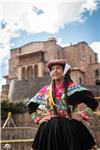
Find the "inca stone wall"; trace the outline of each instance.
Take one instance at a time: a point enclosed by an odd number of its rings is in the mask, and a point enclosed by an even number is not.
[[[9,92],[9,96],[11,100],[15,101],[25,98],[31,97],[35,94],[44,86],[49,83],[50,83],[50,78],[46,78],[46,81],[45,78],[34,78],[36,79],[26,80],[12,80],[10,86]]]
[[[51,81],[50,77],[48,76],[49,77],[41,78],[36,78],[29,80],[12,80],[10,86],[9,95],[10,99],[14,101],[19,100],[24,98],[28,98],[29,96],[29,98],[33,96],[44,86],[50,83]],[[100,85],[96,85],[94,86],[89,86],[89,89],[93,92],[95,96],[100,96]]]

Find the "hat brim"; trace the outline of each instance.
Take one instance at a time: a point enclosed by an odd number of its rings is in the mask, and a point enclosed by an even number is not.
[[[66,64],[66,60],[64,59],[52,59],[54,60],[50,60],[46,65],[50,70],[52,66],[55,65],[60,65],[64,66]]]

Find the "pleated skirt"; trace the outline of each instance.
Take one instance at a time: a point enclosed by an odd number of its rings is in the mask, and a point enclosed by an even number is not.
[[[33,142],[32,148],[38,150],[89,150],[95,145],[95,141],[93,137],[89,131],[84,124],[80,121],[78,121],[74,119],[67,119],[64,117],[56,117],[54,118],[53,118],[47,122],[42,123],[39,128],[36,134],[35,138]]]

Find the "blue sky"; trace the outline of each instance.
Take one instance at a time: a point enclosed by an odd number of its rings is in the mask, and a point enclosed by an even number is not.
[[[64,26],[64,28],[59,29],[59,31],[58,32],[53,34],[54,33],[49,34],[51,33],[44,32],[35,34],[28,33],[24,31],[20,33],[22,34],[17,38],[12,38],[11,42],[14,43],[14,46],[11,47],[15,47],[19,46],[19,47],[25,44],[26,43],[33,41],[38,41],[47,40],[50,35],[54,36],[54,38],[55,36],[57,40],[62,39],[62,42],[65,43],[71,43],[75,44],[81,41],[85,41],[89,44],[90,44],[95,41],[100,41],[100,31],[99,27],[100,23],[100,10],[99,8],[96,10],[90,15],[89,11],[84,12],[83,15],[83,19],[85,18],[84,22],[83,23],[77,22],[69,23]]]
[[[48,37],[53,36],[55,37],[59,45],[64,46],[66,46],[70,44],[70,43],[75,44],[82,41],[86,41],[93,50],[99,54],[99,62],[100,60],[100,1],[92,0],[37,0],[15,0],[11,1],[9,0],[5,0],[0,3],[1,12],[0,27],[0,36],[1,34],[0,43],[0,83],[1,85],[5,83],[4,78],[3,80],[2,76],[8,73],[8,61],[9,57],[10,49],[19,47],[33,41],[44,41],[48,39]]]

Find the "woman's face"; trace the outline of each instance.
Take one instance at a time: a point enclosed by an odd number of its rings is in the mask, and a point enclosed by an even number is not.
[[[62,66],[60,65],[53,65],[51,69],[51,75],[53,80],[58,80],[63,78],[63,73],[64,71]]]

